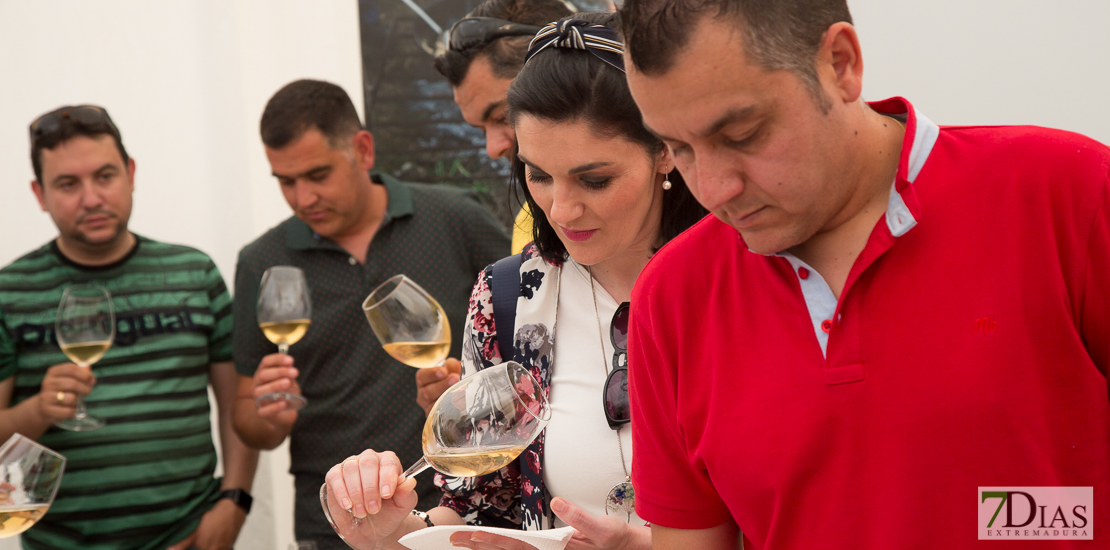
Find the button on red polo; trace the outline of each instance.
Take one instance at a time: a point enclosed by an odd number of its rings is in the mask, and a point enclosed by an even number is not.
[[[799,278],[803,280],[807,280],[809,276],[809,271],[807,268],[803,267],[799,267],[798,270],[798,274]]]
[[[826,333],[830,333],[832,326],[832,321],[828,319],[825,320],[821,322],[821,329]]]

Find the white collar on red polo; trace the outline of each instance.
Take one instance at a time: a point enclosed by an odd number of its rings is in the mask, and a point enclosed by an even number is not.
[[[904,143],[898,170],[891,192],[886,213],[886,219],[889,230],[894,237],[900,237],[915,226],[920,212],[920,207],[911,186],[924,166],[933,147],[939,136],[939,127],[925,116],[917,112],[907,100],[899,97],[869,104],[877,112],[900,119],[905,116],[906,136],[912,136],[912,142]]]
[[[904,140],[898,169],[890,194],[886,216],[887,227],[895,238],[903,236],[918,223],[921,209],[912,185],[925,164],[939,136],[939,127],[923,115],[917,112],[907,100],[897,97],[869,104],[875,111],[903,122],[906,127],[906,136],[912,136],[912,141]],[[782,257],[789,261],[799,281],[822,353],[826,353],[830,324],[836,312],[838,300],[820,274],[788,251],[773,255]]]

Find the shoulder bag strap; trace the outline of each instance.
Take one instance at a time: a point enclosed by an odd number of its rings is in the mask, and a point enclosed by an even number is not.
[[[525,257],[522,253],[503,258],[494,263],[492,270],[492,278],[490,287],[495,326],[497,330],[497,343],[502,361],[512,360],[514,353],[515,318],[518,299],[521,295],[520,282],[520,268]]]

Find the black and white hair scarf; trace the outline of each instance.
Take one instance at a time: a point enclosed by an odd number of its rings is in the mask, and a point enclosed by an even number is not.
[[[613,67],[624,72],[623,61],[624,46],[618,39],[617,31],[605,26],[593,24],[581,19],[569,19],[548,24],[539,31],[531,42],[525,59],[525,63],[538,53],[550,47],[575,49],[586,51]]]

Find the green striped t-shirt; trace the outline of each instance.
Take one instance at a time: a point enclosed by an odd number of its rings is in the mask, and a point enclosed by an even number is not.
[[[207,392],[209,363],[231,360],[231,300],[220,273],[210,257],[194,249],[137,237],[137,244],[127,256],[114,264],[97,267],[80,266],[65,258],[52,241],[0,270],[0,381],[15,375],[14,405],[38,393],[47,368],[68,361],[54,339],[56,309],[65,286],[78,283],[97,283],[111,291],[117,330],[113,346],[92,368],[98,382],[86,400],[89,413],[104,419],[107,425],[94,431],[72,432],[52,427],[38,440],[68,458],[62,485],[46,517],[22,536],[25,548],[129,550],[164,548],[190,533],[218,498],[220,480],[213,477],[217,459],[211,436],[209,399]]]

